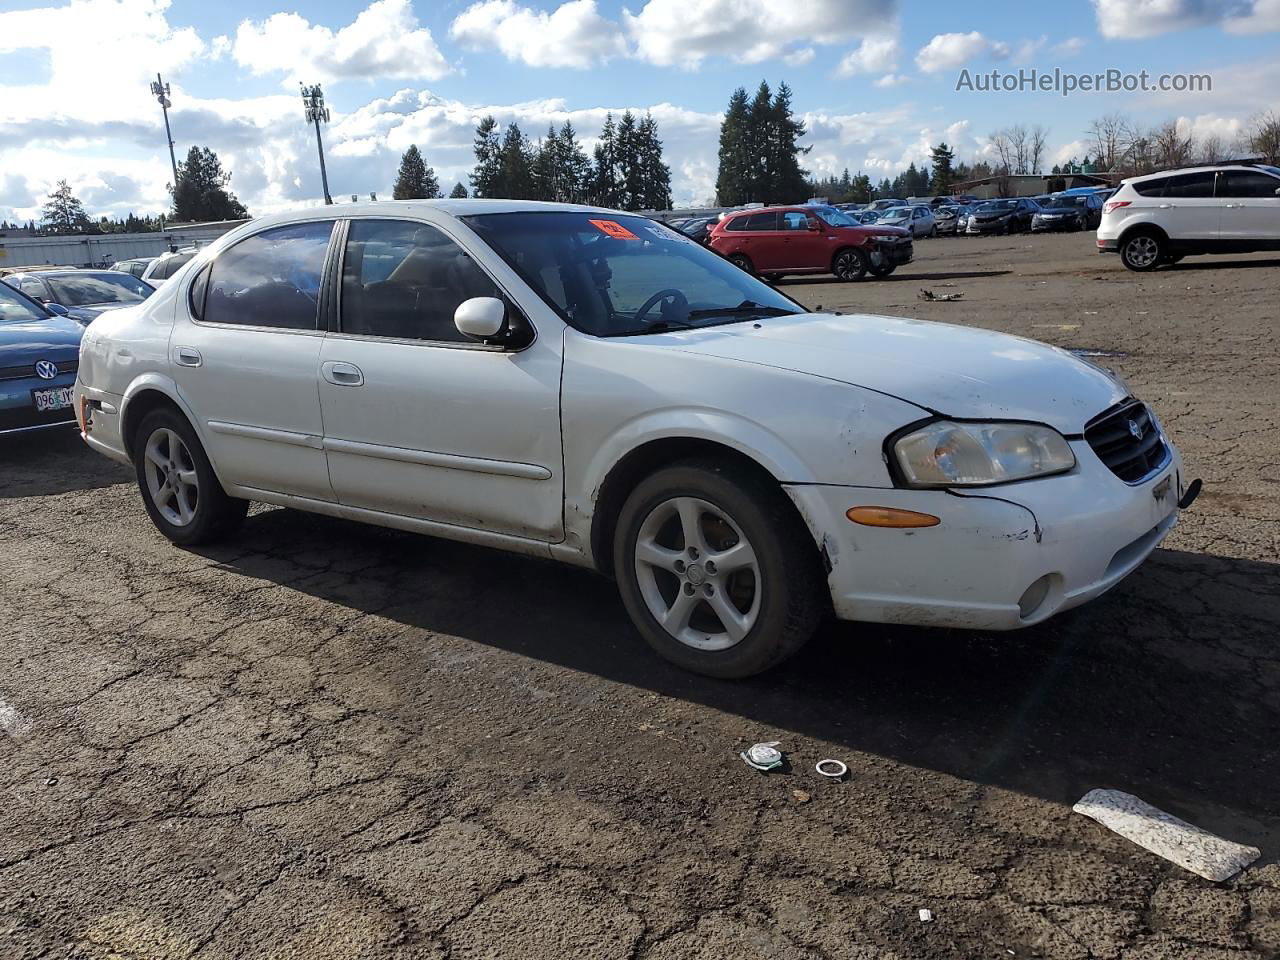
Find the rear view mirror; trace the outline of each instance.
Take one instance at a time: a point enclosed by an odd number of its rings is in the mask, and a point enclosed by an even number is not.
[[[489,340],[502,333],[506,323],[506,307],[502,300],[491,297],[474,297],[463,302],[455,309],[454,322],[458,330],[466,336],[481,340]]]

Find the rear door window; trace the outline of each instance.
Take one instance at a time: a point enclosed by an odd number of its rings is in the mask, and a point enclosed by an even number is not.
[[[778,224],[779,217],[777,211],[756,214],[750,215],[747,219],[747,224],[745,229],[751,232],[756,232],[775,231],[779,229]]]
[[[313,221],[269,229],[237,243],[220,254],[209,271],[202,319],[207,322],[291,329],[317,329],[318,307],[323,268],[334,221]]]
[[[1167,198],[1211,198],[1214,194],[1215,173],[1211,171],[1176,175],[1168,180],[1163,196]]]

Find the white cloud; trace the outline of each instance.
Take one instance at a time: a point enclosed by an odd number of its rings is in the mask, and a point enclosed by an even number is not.
[[[258,23],[246,19],[237,28],[233,50],[235,61],[257,75],[285,73],[285,85],[356,78],[437,79],[452,70],[426,27],[421,26],[408,0],[375,0],[348,25],[337,30],[312,23],[296,13],[277,13]]]
[[[1077,36],[1072,36],[1056,44],[1050,48],[1050,53],[1058,58],[1066,58],[1074,56],[1081,52],[1088,43],[1084,38]]]
[[[1016,63],[1027,63],[1034,59],[1039,52],[1046,46],[1048,39],[1044,34],[1037,38],[1024,40],[1019,43],[1013,56]]]
[[[901,48],[895,35],[865,37],[859,46],[846,55],[840,62],[836,70],[837,76],[849,76],[866,73],[882,73],[895,71]]]
[[[898,0],[707,0],[648,0],[636,15],[624,10],[624,25],[633,42],[637,56],[656,65],[695,69],[708,57],[725,57],[743,63],[756,63],[794,53],[797,47],[841,44],[858,37],[884,34],[895,26]]]
[[[1280,31],[1280,0],[1093,0],[1100,34],[1109,39],[1150,37],[1181,30],[1220,25],[1229,31],[1245,33]]]
[[[796,50],[783,56],[783,62],[789,66],[797,67],[804,65],[815,59],[816,51],[811,47],[805,47]]]
[[[911,82],[911,76],[903,74],[887,73],[876,80],[874,85],[879,88],[890,88],[906,84]]]
[[[981,58],[1003,59],[1009,56],[1010,50],[1006,43],[991,40],[978,31],[966,33],[948,33],[934,36],[916,55],[916,64],[923,73],[934,73],[959,68],[972,61]]]
[[[619,25],[601,16],[595,0],[570,0],[549,13],[517,5],[513,0],[483,0],[469,7],[454,20],[450,28],[450,37],[469,47],[483,49],[495,45],[509,60],[518,60],[535,67],[564,67],[585,68],[626,53],[626,46]]]

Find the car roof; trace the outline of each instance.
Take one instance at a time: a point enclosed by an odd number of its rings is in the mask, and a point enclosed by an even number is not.
[[[296,222],[350,217],[391,216],[411,214],[417,212],[439,212],[454,217],[474,215],[531,212],[587,212],[626,216],[643,216],[643,214],[597,206],[541,201],[501,199],[468,198],[462,199],[366,201],[329,206],[323,205],[300,208],[266,215],[252,220],[253,229]]]
[[[114,271],[108,268],[56,268],[47,270],[37,270],[25,271],[23,275],[54,276],[52,277],[61,276],[95,274],[123,272],[121,271]]]
[[[1259,169],[1259,165],[1234,162],[1174,168],[1153,173],[1124,179],[1123,183],[1144,182],[1152,179],[1178,175],[1202,172],[1216,172],[1228,170],[1255,171]]]

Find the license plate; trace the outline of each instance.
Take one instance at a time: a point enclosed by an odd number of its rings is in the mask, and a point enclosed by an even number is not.
[[[71,408],[73,404],[73,387],[68,386],[43,389],[36,389],[31,391],[33,404],[37,412],[47,412]]]

